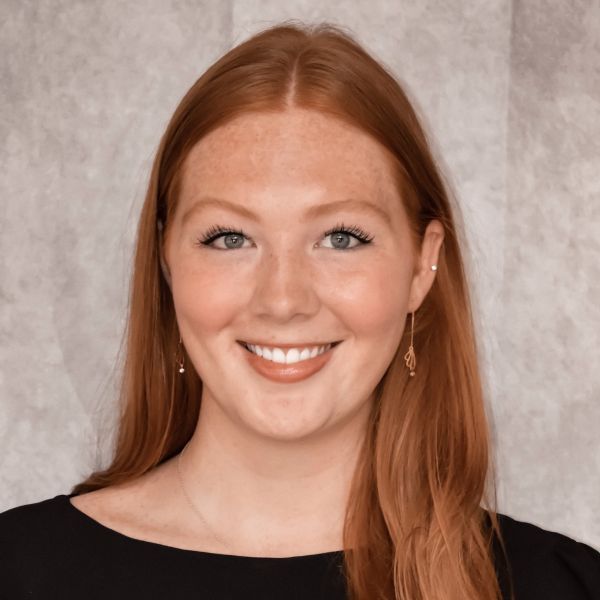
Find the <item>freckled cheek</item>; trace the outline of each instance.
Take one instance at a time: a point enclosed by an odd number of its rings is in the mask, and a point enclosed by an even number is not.
[[[197,268],[183,269],[173,276],[173,295],[177,313],[179,318],[189,322],[195,331],[212,331],[217,332],[234,320],[241,310],[244,301],[240,292],[245,284],[232,272],[229,276],[224,275],[222,269],[214,268]]]
[[[391,264],[371,262],[358,269],[337,268],[323,265],[310,271],[306,285],[312,286],[324,309],[336,315],[342,323],[356,335],[374,338],[385,338],[398,331],[406,311],[409,291],[409,275]],[[256,273],[251,269],[237,269],[229,267],[226,274],[224,265],[184,266],[173,274],[173,292],[178,317],[188,321],[196,331],[217,332],[233,322],[243,314],[252,296],[256,280]]]
[[[408,299],[409,288],[407,278],[401,273],[379,268],[372,268],[346,274],[342,277],[331,278],[320,281],[321,300],[334,310],[336,314],[354,334],[369,337],[385,337],[397,332],[402,323]]]

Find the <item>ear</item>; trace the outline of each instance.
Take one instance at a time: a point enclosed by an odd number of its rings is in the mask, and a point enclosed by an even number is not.
[[[444,237],[444,229],[442,223],[438,220],[432,220],[427,227],[422,240],[421,247],[411,285],[409,295],[408,312],[414,312],[419,308],[434,282],[436,271],[431,270],[431,266],[438,264],[440,250]]]
[[[158,238],[158,250],[161,269],[164,277],[170,289],[171,289],[171,278],[169,269],[164,258],[163,251],[163,230],[164,226],[160,218],[157,222]]]

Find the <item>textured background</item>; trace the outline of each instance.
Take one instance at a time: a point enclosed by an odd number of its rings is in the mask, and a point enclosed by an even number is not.
[[[121,338],[134,233],[153,154],[168,120],[180,98],[209,64],[231,47],[259,29],[286,18],[336,22],[353,30],[361,42],[399,76],[422,114],[449,181],[459,198],[468,240],[468,261],[498,467],[500,511],[572,536],[600,548],[600,368],[600,44],[600,1],[521,0],[338,1],[198,1],[154,0],[142,2],[2,0],[0,7],[0,129],[1,191],[0,284],[0,510],[64,493],[107,458],[115,417],[115,361]]]

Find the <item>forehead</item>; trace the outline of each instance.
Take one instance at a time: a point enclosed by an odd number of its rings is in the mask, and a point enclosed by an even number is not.
[[[307,192],[348,195],[364,194],[379,196],[382,203],[398,203],[398,197],[393,178],[392,159],[388,151],[373,138],[360,130],[334,117],[315,111],[294,108],[285,112],[245,114],[214,130],[198,142],[187,156],[183,166],[182,191],[184,196],[201,192],[235,194],[243,187],[245,198],[249,190],[263,191],[276,188],[282,191],[301,188]]]

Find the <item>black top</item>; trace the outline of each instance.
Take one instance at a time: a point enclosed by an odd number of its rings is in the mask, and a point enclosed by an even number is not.
[[[69,503],[70,495],[63,494],[40,502],[15,507],[0,514],[0,599],[86,600],[157,599],[180,600],[193,598],[199,600],[345,600],[341,551],[281,558],[247,557],[180,549],[129,537],[99,523]],[[498,513],[499,520],[505,539],[514,581],[516,600],[600,600],[600,552],[569,537]],[[508,598],[504,568],[497,568],[504,597]]]

